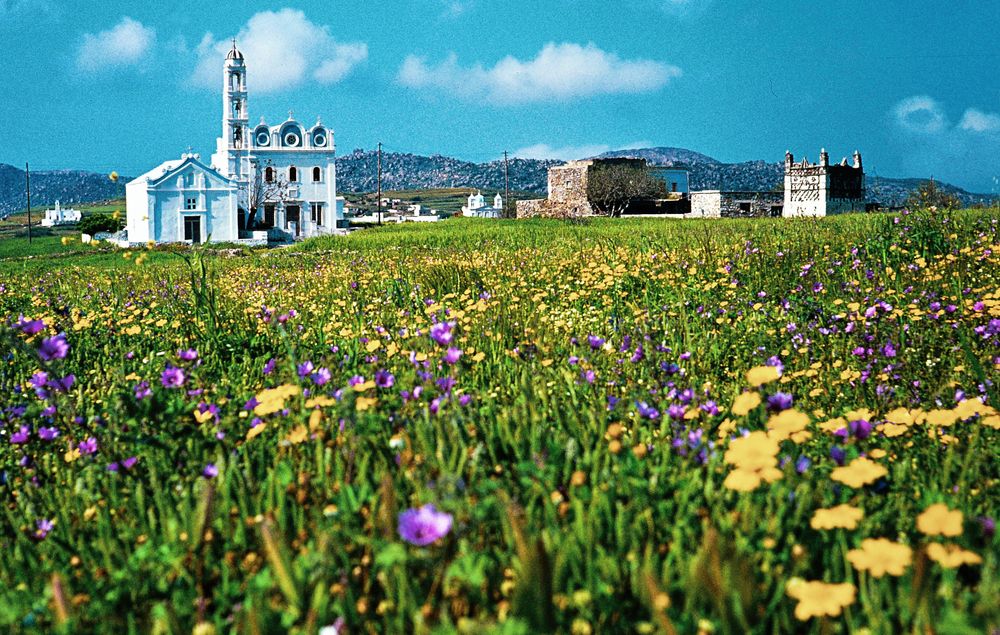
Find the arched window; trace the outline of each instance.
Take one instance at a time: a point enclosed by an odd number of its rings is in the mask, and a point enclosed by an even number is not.
[[[322,181],[322,172],[320,167],[314,167],[312,172],[313,176],[312,178],[313,182],[317,182],[317,183]]]
[[[274,172],[273,168],[269,166],[265,170],[265,181],[269,183],[274,183]]]
[[[298,182],[298,172],[296,167],[293,166],[289,168],[289,182]]]

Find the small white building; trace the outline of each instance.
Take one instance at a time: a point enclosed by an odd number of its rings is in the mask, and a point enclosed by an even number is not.
[[[68,208],[62,208],[59,200],[57,200],[53,209],[46,210],[45,215],[40,224],[45,227],[73,224],[77,223],[81,220],[82,216],[79,210]]]
[[[821,149],[819,163],[813,164],[806,159],[796,162],[791,152],[786,152],[785,163],[783,217],[817,217],[866,210],[865,176],[860,152],[855,150],[851,164],[845,156],[839,164],[830,164],[829,155],[825,149]]]
[[[498,192],[495,196],[491,207],[486,205],[485,198],[479,190],[474,194],[470,194],[467,200],[467,205],[462,208],[463,216],[469,217],[486,218],[501,218],[503,213],[503,198]]]
[[[197,154],[185,154],[178,160],[168,161],[128,183],[126,189],[128,243],[161,242],[185,242],[197,244],[210,240],[214,242],[234,242],[239,240],[238,217],[238,182],[201,163]]]

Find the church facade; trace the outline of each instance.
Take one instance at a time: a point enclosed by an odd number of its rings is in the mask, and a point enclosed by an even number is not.
[[[208,166],[195,154],[185,154],[178,160],[167,161],[126,185],[128,243],[161,242],[246,242],[281,241],[332,233],[343,223],[343,198],[337,196],[335,159],[336,153],[333,132],[319,121],[309,128],[295,120],[290,112],[287,121],[269,127],[263,119],[255,127],[249,125],[246,59],[234,43],[226,58],[223,71],[223,92],[222,133]]]

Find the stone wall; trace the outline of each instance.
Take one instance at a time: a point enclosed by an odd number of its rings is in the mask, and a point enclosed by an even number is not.
[[[708,190],[706,191],[695,191],[690,194],[691,202],[691,212],[685,215],[686,218],[756,218],[781,216],[783,207],[784,195],[780,192],[751,192]]]

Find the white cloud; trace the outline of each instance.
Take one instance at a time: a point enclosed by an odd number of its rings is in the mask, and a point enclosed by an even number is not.
[[[79,69],[89,72],[115,68],[121,68],[138,65],[146,59],[155,43],[156,31],[129,17],[124,17],[118,24],[110,29],[94,34],[85,34],[77,56],[77,65]]]
[[[327,26],[313,23],[300,10],[284,9],[276,12],[265,11],[255,14],[240,30],[236,37],[238,46],[248,59],[248,83],[251,90],[259,93],[279,91],[295,87],[309,79],[325,84],[335,83],[345,78],[359,64],[368,58],[368,49],[366,43],[342,43],[335,39]],[[213,89],[221,84],[220,70],[224,57],[233,45],[229,39],[215,40],[212,34],[206,34],[198,47],[198,61],[192,79],[195,84]]]
[[[608,152],[613,149],[624,150],[644,148],[652,146],[651,142],[642,141],[615,148],[604,144],[596,144],[573,146],[553,147],[547,144],[536,144],[519,149],[513,152],[514,157],[526,159],[536,159],[540,160],[551,159],[566,161],[589,158]]]
[[[928,96],[914,96],[902,100],[895,106],[894,111],[897,123],[904,128],[914,132],[929,133],[935,133],[943,131],[948,125],[948,120],[940,103]]]
[[[960,129],[972,132],[979,133],[1000,131],[1000,115],[992,113],[986,113],[973,108],[968,108],[959,124]]]
[[[508,104],[517,104],[547,101],[561,101],[610,94],[631,94],[655,91],[683,73],[675,66],[652,60],[624,60],[591,44],[584,46],[572,43],[546,44],[534,59],[524,61],[508,56],[489,69],[478,63],[471,66],[461,66],[454,53],[438,64],[430,64],[423,58],[411,55],[406,58],[398,74],[399,83],[411,88],[440,90],[468,100],[482,100]]]

